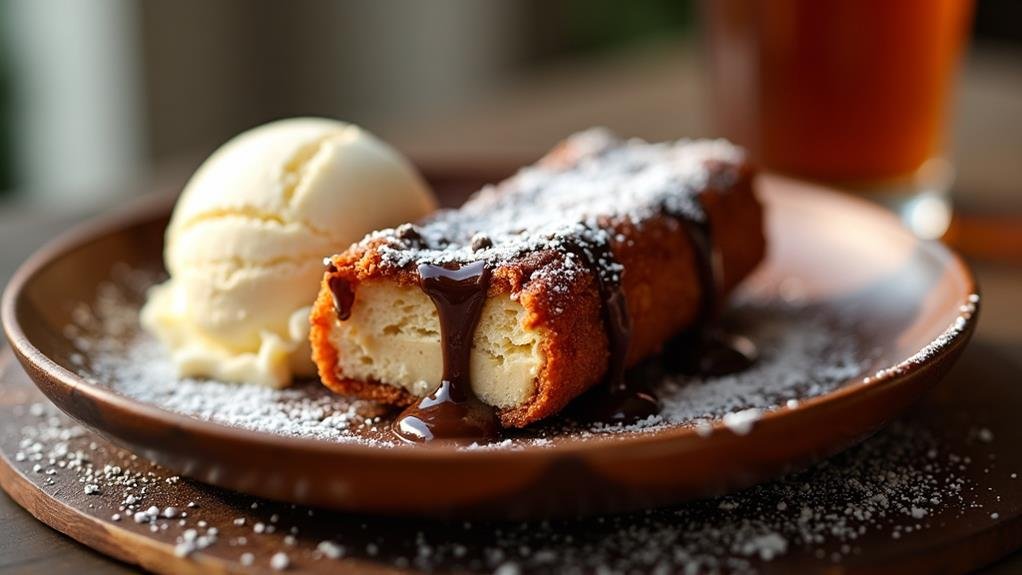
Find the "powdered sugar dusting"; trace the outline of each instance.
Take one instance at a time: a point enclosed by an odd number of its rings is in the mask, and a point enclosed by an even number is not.
[[[117,391],[138,400],[199,419],[274,434],[327,440],[376,443],[364,437],[378,431],[382,416],[387,410],[370,402],[350,400],[332,394],[317,383],[305,383],[291,389],[279,390],[258,386],[176,377],[173,364],[166,360],[166,350],[152,338],[140,336],[125,348],[127,355],[101,354],[93,357],[93,370],[97,379],[107,382]]]
[[[552,435],[572,434],[584,438],[611,434],[651,432],[671,427],[692,427],[701,437],[711,436],[719,426],[737,434],[750,433],[759,418],[772,411],[797,406],[800,401],[828,393],[860,377],[868,362],[849,320],[830,316],[811,306],[778,302],[738,302],[730,308],[723,319],[724,325],[754,341],[761,357],[751,368],[736,374],[703,378],[665,373],[656,359],[640,367],[662,404],[661,413],[632,424],[581,423],[565,420],[548,423]]]
[[[66,327],[65,332],[79,352],[70,358],[79,374],[91,383],[108,386],[119,393],[173,412],[217,423],[280,435],[338,441],[375,444],[374,436],[386,409],[372,402],[354,400],[332,394],[317,382],[306,382],[284,390],[191,378],[179,378],[166,350],[139,326],[139,310],[146,288],[156,282],[152,274],[122,268],[115,271],[116,280],[100,285],[96,300],[92,305],[79,305],[72,313],[74,323]]]
[[[19,427],[4,429],[14,450],[14,463],[35,482],[51,488],[83,492],[103,519],[145,527],[154,534],[165,533],[176,540],[175,553],[183,557],[213,554],[254,566],[258,552],[262,566],[312,565],[325,561],[359,560],[365,565],[432,572],[565,573],[755,573],[785,555],[796,555],[804,568],[815,570],[868,555],[878,548],[877,540],[897,540],[956,522],[998,522],[1004,509],[989,506],[991,486],[976,481],[990,476],[993,438],[969,444],[965,454],[918,422],[898,422],[868,441],[810,469],[733,494],[656,510],[579,520],[508,522],[426,522],[410,518],[399,521],[342,514],[238,496],[191,500],[196,494],[190,483],[134,455],[116,449],[69,420],[50,405],[17,406]]]
[[[751,430],[754,424],[762,416],[762,410],[756,408],[752,408],[736,412],[726,414],[723,419],[724,425],[738,435],[747,435]]]
[[[973,293],[966,300],[959,308],[959,314],[948,328],[922,349],[894,366],[880,370],[872,375],[864,378],[864,382],[868,383],[873,380],[903,373],[911,367],[922,363],[932,358],[939,352],[945,349],[963,333],[970,326],[970,321],[977,311],[980,300],[980,295]]]
[[[305,382],[285,391],[199,379],[175,377],[174,366],[160,344],[138,327],[138,310],[147,286],[156,281],[152,274],[122,269],[116,281],[103,285],[94,304],[78,307],[66,334],[80,351],[72,359],[78,372],[89,382],[108,386],[119,393],[171,411],[207,421],[280,435],[383,446],[394,444],[385,430],[394,411],[371,402],[354,400],[332,394],[316,382]],[[761,357],[753,368],[735,375],[702,379],[665,372],[655,359],[638,368],[654,388],[664,405],[660,414],[627,426],[574,421],[569,414],[523,430],[511,432],[497,442],[468,446],[464,449],[515,449],[550,446],[553,437],[597,438],[626,433],[646,433],[677,426],[693,427],[702,435],[711,434],[718,423],[735,433],[749,433],[760,416],[795,402],[826,393],[861,375],[865,365],[858,344],[846,325],[810,307],[780,303],[737,303],[724,320],[757,344]]]
[[[556,250],[569,259],[560,274],[588,273],[586,263],[570,261],[574,246],[610,245],[616,238],[609,229],[622,221],[639,226],[647,219],[665,213],[698,221],[706,219],[697,197],[716,177],[726,181],[736,177],[737,164],[744,158],[740,149],[722,140],[680,141],[652,144],[636,139],[623,141],[598,128],[573,135],[545,159],[497,185],[484,187],[457,210],[441,211],[421,225],[410,224],[369,234],[362,243],[376,245],[383,264],[400,268],[422,264],[468,263],[482,260],[495,267],[537,250]],[[615,261],[597,262],[597,272],[607,274],[612,282],[621,271]],[[720,169],[709,170],[709,162],[715,162]]]

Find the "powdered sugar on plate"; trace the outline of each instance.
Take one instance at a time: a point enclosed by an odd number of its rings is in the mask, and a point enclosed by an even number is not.
[[[139,457],[117,449],[72,422],[47,403],[20,406],[19,427],[4,428],[16,464],[32,480],[48,488],[84,493],[95,513],[125,527],[143,526],[154,534],[167,533],[176,540],[175,553],[183,556],[213,554],[248,565],[310,565],[325,561],[357,560],[381,568],[474,573],[756,573],[768,563],[793,554],[804,568],[816,570],[876,552],[879,542],[914,538],[923,532],[958,522],[996,522],[1004,509],[981,503],[992,487],[983,481],[995,473],[1016,478],[1015,470],[996,468],[992,448],[997,438],[985,427],[977,428],[975,441],[953,446],[919,421],[898,422],[871,439],[809,469],[729,495],[686,503],[675,507],[587,519],[520,522],[431,522],[408,518],[400,520],[349,515],[210,491],[197,493],[191,483]]]
[[[72,314],[74,323],[66,327],[65,332],[79,352],[71,357],[77,371],[88,382],[109,387],[120,394],[179,414],[226,425],[281,435],[347,442],[372,443],[385,408],[372,402],[354,400],[332,394],[317,382],[303,382],[284,390],[201,379],[177,377],[173,363],[160,343],[142,330],[139,324],[139,309],[147,287],[157,282],[154,274],[121,268],[115,271],[116,280],[100,285],[95,302],[90,305],[79,305]]]
[[[167,410],[209,421],[274,434],[338,441],[369,441],[386,410],[376,404],[338,397],[316,383],[306,382],[289,389],[279,390],[258,386],[176,377],[173,364],[166,359],[164,348],[156,341],[141,334],[125,347],[125,355],[105,354],[93,357],[94,375],[122,394]]]
[[[197,419],[279,435],[384,446],[393,444],[385,430],[393,411],[385,407],[332,394],[316,382],[303,382],[285,391],[199,379],[176,377],[173,365],[162,346],[138,327],[138,310],[147,287],[156,281],[155,275],[122,268],[111,282],[102,285],[94,303],[77,307],[66,334],[80,352],[71,358],[78,373],[89,382],[107,386],[125,396]],[[754,367],[736,375],[700,379],[658,372],[654,365],[643,373],[662,400],[662,413],[629,426],[573,421],[569,414],[527,429],[513,432],[498,442],[466,447],[470,449],[514,449],[549,446],[553,437],[597,438],[632,433],[645,433],[680,426],[694,427],[702,436],[712,432],[718,423],[737,434],[751,433],[758,418],[764,414],[828,392],[861,375],[866,365],[852,330],[838,318],[828,317],[817,310],[797,303],[738,303],[723,320],[757,344],[761,357]]]
[[[959,315],[951,325],[941,334],[921,350],[906,359],[891,367],[879,370],[871,376],[864,378],[864,382],[868,383],[873,380],[902,373],[913,365],[917,365],[930,359],[945,348],[969,327],[970,321],[977,312],[980,299],[979,294],[971,294],[959,308]]]

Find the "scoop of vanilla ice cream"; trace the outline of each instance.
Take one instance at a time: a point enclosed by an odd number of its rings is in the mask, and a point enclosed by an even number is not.
[[[170,351],[180,374],[279,387],[287,385],[293,377],[315,374],[308,343],[308,313],[323,273],[323,258],[347,247],[370,231],[415,220],[435,209],[435,198],[413,166],[389,146],[356,126],[326,119],[300,118],[274,122],[238,135],[215,152],[191,178],[178,201],[166,234],[165,261],[171,279],[151,289],[142,312],[142,325],[160,339]]]

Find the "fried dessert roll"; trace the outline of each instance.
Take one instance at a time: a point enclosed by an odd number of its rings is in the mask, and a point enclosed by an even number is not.
[[[753,172],[741,150],[723,141],[682,141],[652,144],[637,140],[621,140],[602,130],[591,130],[569,137],[536,163],[501,183],[481,189],[457,210],[441,211],[423,221],[373,233],[330,260],[311,316],[313,356],[324,384],[334,391],[406,407],[437,390],[443,380],[457,377],[469,384],[471,395],[495,409],[500,426],[521,427],[556,413],[586,390],[652,354],[676,333],[699,326],[715,313],[725,297],[764,257],[763,211],[753,191]],[[469,315],[452,320],[424,282],[440,273],[480,294]],[[459,338],[464,358],[456,359]],[[468,291],[453,298],[467,302]]]

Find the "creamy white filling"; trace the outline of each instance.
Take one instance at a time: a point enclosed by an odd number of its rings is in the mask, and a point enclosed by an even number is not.
[[[419,288],[398,286],[385,282],[366,282],[358,287],[350,319],[335,322],[330,338],[339,355],[337,370],[340,377],[379,382],[405,389],[417,396],[425,396],[439,385],[443,368],[438,315],[431,300]],[[519,406],[528,401],[536,391],[536,380],[544,360],[540,349],[541,333],[524,328],[527,311],[517,301],[506,296],[489,299],[484,306],[474,337],[470,363],[470,374],[474,392],[484,403],[503,408]]]

